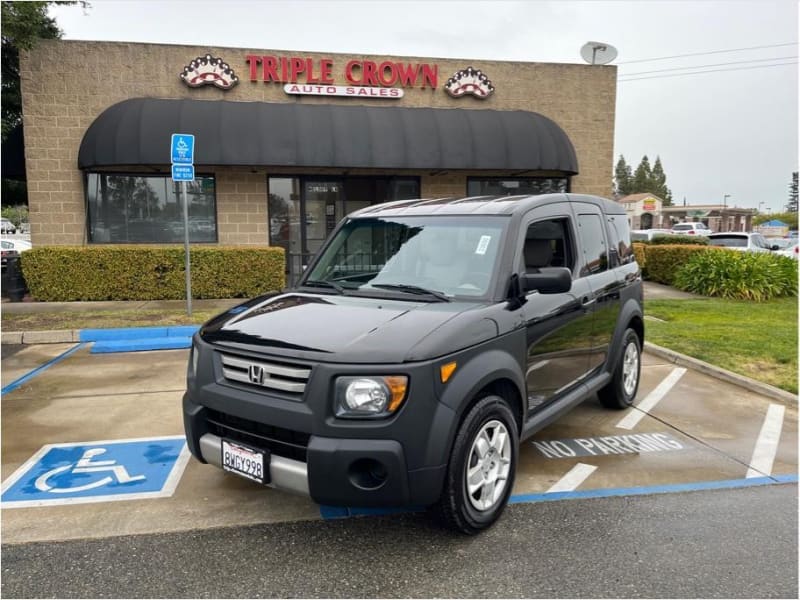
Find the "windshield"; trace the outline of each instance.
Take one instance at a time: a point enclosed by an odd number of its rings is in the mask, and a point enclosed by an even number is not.
[[[303,282],[308,285],[333,284],[343,290],[381,290],[383,294],[390,290],[406,293],[423,293],[427,290],[450,296],[484,297],[489,290],[507,220],[501,217],[410,217],[353,219],[342,227]],[[412,290],[409,285],[423,290]]]
[[[686,231],[693,230],[694,226],[691,224],[676,224],[673,228],[673,230],[678,231]]]
[[[747,236],[725,235],[727,236],[715,236],[709,239],[709,244],[713,246],[730,247],[739,247],[746,248],[748,245]]]

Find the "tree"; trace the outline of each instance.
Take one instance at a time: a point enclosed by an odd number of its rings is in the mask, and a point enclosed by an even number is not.
[[[652,173],[648,157],[644,155],[640,163],[635,170],[632,182],[634,193],[652,192],[649,188],[651,187]]]
[[[660,156],[657,156],[656,160],[653,166],[649,188],[646,191],[653,193],[662,199],[664,207],[672,205],[672,196],[671,191],[666,184],[666,176],[664,172],[662,164],[660,160]]]
[[[6,139],[13,128],[21,123],[22,115],[19,70],[19,51],[32,49],[39,39],[61,38],[62,33],[53,19],[47,15],[48,5],[56,2],[17,2],[3,1],[0,25],[2,36],[2,140]]]
[[[798,172],[792,172],[792,180],[789,186],[790,193],[789,196],[789,200],[786,206],[786,211],[790,213],[798,213]]]
[[[623,155],[620,155],[619,159],[615,168],[614,185],[614,193],[616,197],[619,197],[627,195],[631,193],[632,175],[632,167],[626,163]]]

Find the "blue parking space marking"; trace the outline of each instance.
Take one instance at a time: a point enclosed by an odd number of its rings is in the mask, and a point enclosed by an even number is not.
[[[161,437],[54,444],[44,446],[3,483],[0,508],[15,508],[166,497],[172,496],[190,456],[184,436]]]
[[[663,494],[710,490],[736,489],[738,488],[798,483],[798,474],[790,474],[756,478],[709,481],[622,488],[605,488],[589,490],[511,495],[507,504],[533,503],[575,499],[585,499]],[[356,516],[370,516],[398,514],[425,511],[424,507],[415,507],[382,509],[339,507],[320,505],[320,517],[325,520],[341,519]]]
[[[71,348],[40,366],[36,368],[5,386],[0,391],[0,395],[4,395],[16,389],[50,367],[66,358],[86,345],[82,343]]]

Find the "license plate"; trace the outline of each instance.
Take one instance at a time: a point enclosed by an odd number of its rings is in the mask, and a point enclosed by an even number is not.
[[[259,483],[269,483],[268,466],[269,468],[269,455],[263,451],[252,448],[238,443],[223,439],[221,451],[222,455],[222,466],[224,470],[234,473]]]

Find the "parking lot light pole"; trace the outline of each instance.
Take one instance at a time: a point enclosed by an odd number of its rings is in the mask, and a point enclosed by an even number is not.
[[[723,207],[722,214],[724,226],[723,231],[730,231],[727,214],[726,216],[725,212],[727,207],[727,199],[732,196],[729,194],[725,194],[723,197]]]

